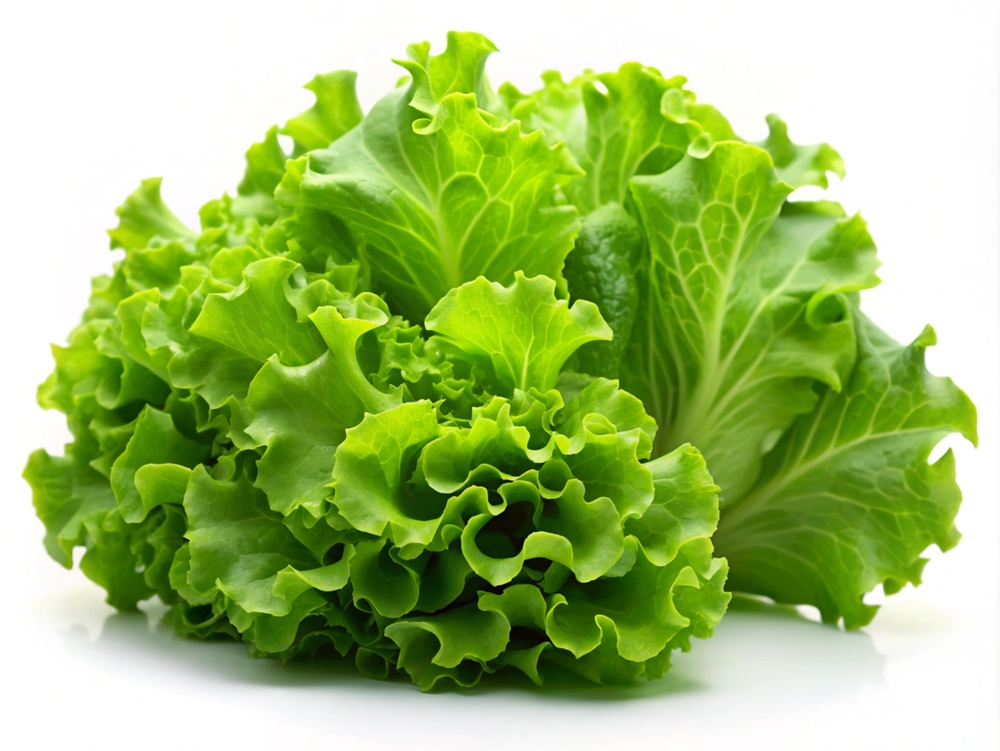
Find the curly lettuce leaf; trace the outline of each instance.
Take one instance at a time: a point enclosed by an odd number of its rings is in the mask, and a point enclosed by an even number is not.
[[[275,355],[266,362],[249,386],[246,405],[254,416],[244,431],[267,449],[258,463],[257,486],[267,492],[271,507],[287,515],[300,505],[317,518],[323,514],[336,449],[343,440],[347,429],[360,423],[367,413],[376,413],[399,404],[403,394],[397,388],[391,393],[380,392],[366,378],[357,359],[358,340],[368,332],[387,323],[388,317],[383,301],[369,293],[363,293],[351,302],[318,308],[309,317],[320,333],[329,349],[310,363],[296,367],[285,366]]]
[[[192,241],[196,235],[163,202],[160,192],[162,177],[144,179],[139,187],[115,212],[120,219],[117,228],[108,231],[112,249],[121,248],[129,251],[146,249],[156,239],[168,241],[174,239]]]
[[[511,286],[505,287],[482,277],[452,290],[427,315],[426,326],[459,351],[458,357],[467,358],[495,379],[494,393],[512,396],[515,389],[526,391],[532,387],[545,391],[553,388],[564,363],[577,349],[588,342],[611,339],[612,334],[595,304],[580,299],[571,306],[555,298],[555,281],[545,277],[528,278],[518,270]]]
[[[110,244],[124,256],[96,280],[81,323],[53,353],[57,367],[37,393],[42,406],[64,411],[73,439],[62,458],[36,451],[25,470],[50,555],[67,567],[82,546],[81,568],[124,610],[156,594],[171,608],[168,621],[185,637],[243,639],[251,655],[310,660],[335,652],[375,679],[405,672],[423,689],[473,685],[483,675],[510,667],[540,685],[554,665],[601,684],[663,676],[673,651],[709,635],[728,605],[726,560],[714,556],[713,533],[734,569],[729,587],[819,608],[824,619],[858,627],[874,614],[863,595],[880,584],[888,594],[920,578],[926,546],[951,547],[959,498],[951,452],[930,465],[932,447],[951,431],[975,440],[975,410],[961,390],[922,366],[930,329],[908,348],[894,343],[858,312],[857,292],[877,283],[875,250],[863,221],[828,202],[788,202],[792,190],[844,175],[842,159],[828,144],[796,145],[775,115],[761,144],[743,143],[719,110],[698,102],[683,80],[635,63],[566,81],[550,71],[537,92],[523,94],[507,83],[495,96],[484,71],[493,43],[475,33],[451,33],[445,53],[431,57],[428,43],[409,46],[405,80],[363,116],[350,71],[318,76],[308,84],[316,103],[250,147],[238,189],[202,206],[199,232],[184,226],[162,201],[159,179],[145,180],[120,208]]]
[[[786,123],[773,113],[766,117],[769,133],[765,140],[756,144],[767,151],[771,156],[780,179],[795,188],[806,186],[828,187],[827,173],[832,173],[842,180],[846,173],[843,159],[835,149],[826,143],[804,146],[793,143],[788,136]]]
[[[451,36],[445,54],[405,66],[415,75],[409,87],[397,89],[375,104],[360,126],[324,150],[315,151],[292,164],[277,193],[278,200],[291,206],[314,208],[336,215],[363,244],[361,251],[395,310],[412,320],[419,320],[451,289],[480,275],[506,284],[519,269],[528,275],[546,274],[557,279],[579,225],[574,209],[556,204],[553,189],[580,172],[566,150],[546,145],[540,133],[522,136],[517,120],[499,127],[475,94],[481,86],[484,41],[477,36]]]
[[[364,116],[356,93],[356,82],[357,74],[352,71],[343,70],[315,76],[305,87],[315,95],[316,101],[312,107],[288,121],[281,129],[281,133],[291,137],[296,145],[296,157],[302,152],[325,148],[359,124]],[[272,193],[280,180],[271,187]]]

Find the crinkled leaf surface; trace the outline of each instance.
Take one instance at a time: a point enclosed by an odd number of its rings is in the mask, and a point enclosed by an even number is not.
[[[531,386],[543,391],[552,388],[566,359],[580,347],[590,341],[611,339],[612,333],[593,303],[581,299],[571,306],[555,298],[555,281],[545,277],[527,278],[517,271],[514,282],[509,288],[482,278],[452,290],[427,316],[426,325],[497,379],[497,393],[512,395],[515,388],[526,392]]]
[[[622,373],[626,386],[642,397],[661,427],[656,454],[690,441],[703,451],[726,500],[743,494],[758,475],[761,459],[797,415],[811,410],[816,400],[813,385],[817,380],[838,391],[856,356],[851,311],[843,294],[876,284],[874,246],[859,216],[848,220],[827,204],[782,205],[791,188],[777,178],[768,155],[755,146],[721,142],[704,155],[689,154],[676,167],[660,175],[633,179],[633,194],[649,238],[650,255],[640,283],[640,310],[629,355],[635,368]]]
[[[765,463],[763,473],[752,490],[724,513],[716,541],[733,566],[733,584],[736,589],[767,595],[780,602],[815,604],[827,622],[842,618],[849,628],[869,623],[878,607],[865,604],[862,595],[882,583],[890,594],[909,582],[918,584],[925,560],[919,556],[931,543],[946,551],[960,539],[953,522],[961,499],[951,449],[931,465],[927,459],[938,441],[955,431],[976,442],[976,412],[968,397],[949,379],[931,375],[924,366],[924,352],[936,339],[929,327],[909,347],[897,344],[860,313],[855,314],[860,358],[840,394],[828,389],[811,413],[798,418]]]
[[[439,57],[405,65],[415,77],[409,88],[398,88],[377,103],[360,126],[324,150],[313,152],[291,168],[277,194],[287,204],[316,208],[337,215],[364,244],[364,253],[380,285],[385,289],[394,309],[418,321],[452,288],[481,275],[502,283],[512,281],[515,271],[558,277],[578,226],[575,210],[555,204],[553,188],[579,173],[567,151],[546,144],[540,133],[523,136],[517,120],[498,127],[477,99],[486,49],[479,35],[450,37],[448,50]],[[434,120],[426,120],[431,108]]]

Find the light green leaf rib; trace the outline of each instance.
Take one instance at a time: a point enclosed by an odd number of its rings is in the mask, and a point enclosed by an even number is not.
[[[654,455],[688,442],[700,447],[726,500],[739,498],[755,480],[763,456],[797,415],[809,411],[815,402],[814,380],[838,390],[853,361],[855,347],[851,313],[844,294],[877,284],[875,248],[860,217],[846,218],[834,204],[782,204],[791,188],[777,179],[768,155],[753,145],[718,143],[704,157],[689,156],[663,175],[633,179],[633,194],[649,236],[650,256],[640,282],[641,303],[629,355],[638,367],[623,374],[626,387],[640,396],[661,426]]]

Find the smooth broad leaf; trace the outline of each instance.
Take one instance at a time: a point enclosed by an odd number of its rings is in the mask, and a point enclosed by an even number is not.
[[[472,92],[454,91],[436,104],[433,122],[411,102],[421,89],[417,84],[393,91],[375,105],[360,126],[328,147],[292,163],[276,195],[280,203],[323,210],[338,216],[364,245],[362,250],[380,287],[386,290],[394,310],[417,322],[451,289],[480,275],[506,284],[518,269],[530,276],[545,274],[557,279],[578,227],[576,212],[570,207],[556,205],[553,189],[580,173],[570,154],[560,147],[548,147],[540,133],[523,136],[516,120],[498,128]],[[456,83],[475,80],[476,57],[460,55]]]
[[[564,363],[577,349],[588,342],[611,339],[612,334],[595,304],[580,299],[571,306],[555,297],[556,282],[546,277],[528,278],[518,271],[509,287],[481,278],[450,291],[427,316],[426,326],[459,350],[456,357],[465,358],[494,376],[499,394],[512,397],[515,389],[547,391],[553,387]]]
[[[828,623],[843,618],[846,627],[868,624],[878,608],[863,602],[863,595],[882,583],[889,594],[910,583],[918,584],[925,560],[919,556],[931,543],[946,551],[960,539],[954,521],[962,495],[955,481],[955,459],[951,449],[931,465],[927,460],[936,443],[954,431],[976,443],[976,411],[970,400],[950,379],[933,376],[924,368],[925,349],[936,341],[929,326],[910,346],[899,345],[859,313],[855,314],[860,357],[841,394],[828,389],[812,413],[799,418],[766,460],[761,477],[751,491],[731,507],[724,507],[716,539],[719,550],[731,560],[733,589],[762,594],[780,602],[815,605]]]
[[[752,145],[729,142],[714,145],[707,153],[691,154],[663,175],[633,179],[633,195],[649,239],[649,256],[640,276],[640,307],[628,353],[632,365],[622,373],[625,388],[641,397],[660,426],[654,456],[689,442],[703,452],[726,501],[742,496],[757,477],[761,459],[796,416],[812,409],[816,399],[812,384],[817,380],[838,391],[855,358],[855,344],[851,310],[845,294],[877,284],[875,248],[860,217],[845,218],[836,204],[783,204],[791,188],[777,178],[767,153]]]

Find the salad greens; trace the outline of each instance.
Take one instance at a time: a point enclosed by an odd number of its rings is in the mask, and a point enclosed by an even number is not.
[[[863,221],[834,203],[791,200],[798,186],[827,186],[827,173],[843,176],[842,158],[829,145],[799,146],[773,115],[765,142],[745,143],[716,108],[698,102],[684,80],[635,63],[568,81],[551,71],[531,94],[506,83],[494,92],[484,72],[494,44],[477,33],[451,33],[442,55],[411,44],[402,83],[363,114],[350,71],[317,76],[308,86],[317,103],[251,147],[237,192],[204,204],[198,232],[184,225],[161,200],[159,179],[146,180],[120,207],[110,246],[125,252],[110,276],[97,277],[82,321],[53,352],[57,367],[39,390],[39,404],[65,412],[73,439],[61,457],[36,450],[25,470],[50,556],[67,567],[82,546],[81,569],[124,611],[155,595],[171,607],[167,619],[182,636],[245,639],[254,654],[306,660],[337,652],[373,678],[404,672],[424,690],[450,682],[470,687],[485,673],[513,667],[538,684],[555,667],[603,684],[663,675],[673,651],[712,634],[734,590],[817,607],[825,620],[861,627],[875,615],[864,594],[919,583],[927,546],[953,547],[959,497],[952,452],[929,464],[934,445],[955,431],[976,442],[976,409],[952,381],[927,373],[923,351],[935,341],[929,328],[908,348],[895,343],[860,312],[858,293],[877,284],[875,247]]]

